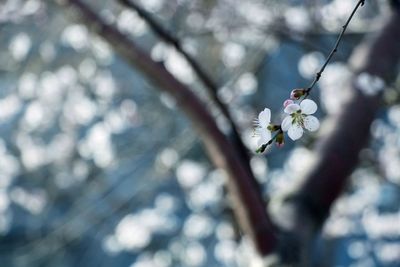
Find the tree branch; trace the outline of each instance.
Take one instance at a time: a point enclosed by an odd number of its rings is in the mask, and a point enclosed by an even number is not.
[[[307,195],[315,207],[316,214],[320,222],[328,215],[329,208],[334,200],[336,199],[352,171],[358,162],[358,154],[362,148],[366,145],[370,135],[370,126],[380,106],[382,94],[380,93],[373,96],[365,94],[360,86],[356,81],[361,73],[367,73],[381,78],[385,80],[387,84],[392,82],[400,59],[400,17],[399,13],[395,13],[390,19],[381,31],[369,45],[365,43],[356,50],[352,58],[352,67],[356,74],[353,78],[352,85],[352,95],[341,113],[336,119],[336,129],[325,139],[321,145],[319,161],[307,177],[306,181],[303,185],[301,192]],[[362,58],[362,62],[356,62],[354,61]]]
[[[143,51],[131,40],[115,28],[103,22],[101,18],[84,3],[79,0],[68,0],[67,2],[76,8],[83,21],[95,32],[108,41],[119,55],[135,68],[139,70],[151,81],[155,84],[157,89],[168,93],[176,99],[178,105],[191,121],[198,132],[209,155],[215,164],[226,171],[228,175],[228,187],[233,198],[234,202],[232,205],[236,216],[243,231],[250,236],[259,252],[264,256],[274,249],[276,241],[273,231],[273,226],[266,211],[265,204],[262,199],[260,192],[256,186],[257,183],[251,173],[244,167],[242,159],[235,148],[218,128],[214,119],[205,106],[191,90],[172,76],[161,63],[154,62],[148,54]]]
[[[117,0],[121,3],[127,7],[132,9],[137,12],[137,14],[145,20],[150,27],[161,39],[175,47],[175,48],[186,60],[192,68],[202,82],[204,84],[209,96],[221,111],[222,113],[229,122],[232,132],[234,142],[241,153],[243,158],[245,160],[247,167],[250,171],[248,152],[241,138],[234,121],[226,105],[222,103],[217,94],[218,90],[218,86],[213,80],[203,69],[197,61],[188,53],[183,48],[179,39],[167,30],[159,23],[145,10],[133,1],[129,0]]]
[[[350,175],[358,163],[358,155],[361,149],[366,145],[370,135],[370,127],[380,106],[382,93],[366,94],[362,84],[358,83],[361,74],[380,77],[388,83],[393,81],[400,59],[400,14],[397,12],[392,14],[383,28],[377,35],[361,44],[355,51],[350,62],[355,73],[350,88],[352,94],[342,111],[335,119],[336,128],[320,143],[317,162],[309,172],[295,194],[287,198],[284,206],[293,208],[295,212],[293,216],[294,226],[286,236],[290,239],[296,239],[300,248],[308,247],[304,245],[321,225],[329,214],[330,207],[343,189]],[[295,258],[302,255],[291,255]],[[374,86],[371,82],[368,86]]]
[[[309,94],[315,85],[319,80],[322,74],[329,62],[333,56],[337,51],[337,49],[348,26],[354,15],[359,7],[364,5],[365,0],[359,0],[348,19],[344,25],[342,26],[342,30],[338,37],[338,38],[333,48],[329,54],[325,62],[321,68],[317,73],[313,81],[310,85],[306,90],[306,96]]]

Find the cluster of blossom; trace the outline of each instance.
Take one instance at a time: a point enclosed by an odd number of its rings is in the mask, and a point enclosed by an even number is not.
[[[284,145],[284,132],[287,132],[288,136],[294,141],[300,139],[303,135],[305,129],[312,132],[317,130],[320,125],[319,121],[315,116],[311,116],[317,111],[317,105],[313,100],[307,99],[309,92],[307,89],[293,89],[290,95],[290,99],[285,100],[283,104],[284,108],[284,111],[287,115],[280,125],[271,124],[271,109],[266,108],[261,112],[255,122],[256,124],[255,135],[259,137],[258,144],[259,147],[256,152],[261,153],[266,149],[266,147],[274,142],[280,147]]]

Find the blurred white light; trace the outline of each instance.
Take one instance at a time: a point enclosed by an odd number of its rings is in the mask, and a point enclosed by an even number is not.
[[[400,212],[391,214],[378,214],[373,211],[363,213],[362,223],[369,237],[374,238],[382,238],[386,237],[389,238],[400,237]]]
[[[186,19],[186,24],[191,28],[196,31],[197,30],[201,30],[204,26],[205,20],[202,14],[197,12],[193,12],[188,15]]]
[[[158,11],[162,8],[164,4],[164,0],[140,0],[141,3],[143,7],[147,10],[152,12],[156,12]]]
[[[79,72],[84,79],[88,80],[93,77],[97,69],[97,66],[95,61],[91,58],[86,58],[80,63],[79,68]]]
[[[121,246],[114,235],[110,235],[112,236],[106,236],[102,241],[102,247],[105,252],[111,255],[115,255],[122,251],[123,248]]]
[[[40,45],[39,50],[40,55],[44,62],[51,62],[55,57],[57,52],[55,47],[53,43],[49,41],[45,41]]]
[[[66,27],[62,33],[61,38],[63,44],[71,47],[74,49],[79,51],[87,47],[89,38],[89,33],[85,25],[77,24],[73,25],[70,25]]]
[[[160,213],[167,214],[173,212],[177,207],[177,202],[178,200],[173,196],[169,194],[165,193],[160,193],[162,194],[158,194],[155,200],[155,207],[158,211]]]
[[[41,189],[37,189],[33,191],[29,192],[26,190],[20,187],[14,187],[10,192],[10,197],[12,201],[24,208],[33,214],[40,214],[43,210],[45,206],[47,203],[47,197],[45,191]]]
[[[167,267],[171,265],[172,263],[172,259],[171,254],[169,251],[165,251],[161,250],[155,253],[153,259],[157,266],[162,267]]]
[[[285,15],[286,24],[288,25],[291,30],[303,32],[307,31],[310,28],[311,24],[310,18],[309,16],[309,12],[306,8],[302,7],[292,7],[287,9],[284,15]]]
[[[72,122],[77,124],[86,125],[92,121],[97,113],[97,105],[80,91],[71,91],[68,95],[63,108],[63,115],[67,118]]]
[[[165,66],[167,69],[169,71],[179,80],[184,83],[189,84],[193,82],[194,80],[194,75],[192,69],[184,57],[177,51],[173,48],[170,48],[166,53],[165,62]]]
[[[24,123],[28,130],[36,129],[41,124],[43,120],[45,115],[45,111],[42,105],[39,101],[34,101],[27,105],[26,111],[24,115]]]
[[[63,99],[63,88],[61,83],[58,77],[55,73],[47,71],[41,74],[40,79],[40,87],[37,92],[39,98],[42,103],[46,103],[48,106],[52,106],[57,108],[57,110],[60,106],[60,104]]]
[[[256,177],[259,182],[266,182],[267,180],[267,167],[268,169],[266,158],[264,157],[260,157],[254,156],[256,157],[252,157],[250,163],[252,169]]]
[[[178,162],[179,158],[179,156],[176,150],[169,148],[165,148],[159,155],[159,160],[162,165],[166,168],[169,169],[173,167]]]
[[[388,117],[391,123],[392,124],[400,128],[400,105],[395,105],[391,107],[390,107],[388,111]]]
[[[329,64],[326,68],[319,82],[321,89],[321,102],[323,106],[328,113],[335,114],[341,111],[343,103],[345,102],[351,91],[348,90],[349,86],[349,81],[352,74],[347,65],[340,63],[335,62]]]
[[[21,61],[25,59],[30,49],[32,44],[31,39],[26,33],[20,33],[13,37],[13,38],[10,43],[9,48],[11,54],[16,61]]]
[[[105,116],[104,121],[107,126],[110,130],[110,132],[114,134],[119,133],[121,133],[126,127],[126,123],[123,118],[120,112],[114,110],[110,110],[112,111],[107,112]]]
[[[90,129],[85,141],[86,141],[86,148],[88,151],[90,156],[92,156],[94,161],[96,165],[103,168],[107,166],[112,162],[114,155],[112,147],[110,132],[108,128],[102,123],[97,123]]]
[[[5,234],[8,232],[11,226],[12,220],[12,213],[10,212],[6,212],[4,213],[0,213],[0,233],[4,235]]]
[[[355,259],[361,258],[367,255],[368,251],[368,249],[365,243],[361,241],[354,241],[348,245],[348,252],[349,256]]]
[[[208,236],[213,232],[214,224],[210,217],[204,215],[200,215],[194,214],[189,216],[185,222],[183,230],[184,234],[188,237],[196,239],[200,239],[204,238]]]
[[[142,35],[146,32],[147,28],[147,26],[144,20],[135,12],[126,9],[122,11],[117,20],[117,26],[119,30],[125,33],[129,33],[137,37]]]
[[[117,89],[116,83],[113,76],[112,75],[109,71],[103,71],[98,73],[97,74],[93,81],[94,89],[96,94],[104,100],[110,100],[116,91]]]
[[[46,153],[46,149],[40,145],[39,145],[32,143],[26,143],[26,144],[22,146],[21,150],[22,154],[21,156],[22,162],[24,167],[29,170],[33,170],[38,168],[43,165],[47,162]]]
[[[320,52],[312,52],[310,53],[304,54],[300,59],[298,65],[299,72],[304,78],[309,79],[314,78],[314,77],[319,70],[319,69],[322,65],[324,60],[324,55]]]
[[[112,61],[114,56],[113,51],[110,47],[105,41],[98,37],[95,37],[91,38],[91,47],[93,51],[93,53],[95,57],[98,61],[100,63],[103,65],[109,65]]]
[[[351,233],[353,229],[352,221],[349,219],[345,217],[335,217],[337,218],[332,218],[327,221],[324,226],[324,234],[328,236],[329,237],[340,237],[345,236]]]
[[[398,243],[382,243],[384,244],[379,244],[376,249],[377,251],[376,256],[382,261],[387,264],[392,263],[396,264],[400,262],[400,244]]]
[[[6,191],[4,190],[0,190],[0,214],[5,212],[8,208],[10,203],[10,200]]]
[[[141,224],[139,220],[133,215],[127,215],[121,220],[117,226],[115,233],[115,237],[118,242],[124,249],[133,250],[141,249],[145,247],[150,243],[151,239],[151,233],[146,226]]]
[[[375,76],[366,72],[363,72],[358,75],[355,82],[356,88],[361,91],[364,95],[369,96],[374,96],[381,92],[385,87],[385,83],[383,79],[377,76]]]
[[[257,91],[257,84],[258,86],[257,80],[254,74],[250,73],[243,73],[239,78],[236,84],[237,87],[239,92],[244,95],[248,95],[253,94]]]
[[[236,67],[242,63],[246,54],[245,48],[241,45],[234,43],[226,43],[223,48],[222,53],[222,59],[224,63],[227,67]]]
[[[72,66],[68,65],[64,65],[58,69],[56,73],[56,75],[61,84],[65,86],[72,86],[76,85],[78,81],[78,77],[77,72]]]
[[[218,224],[216,228],[216,235],[218,239],[223,240],[232,239],[235,237],[235,233],[233,228],[232,225],[226,222],[222,222]]]
[[[34,97],[35,93],[35,89],[37,85],[38,80],[36,75],[30,72],[22,74],[19,80],[18,89],[19,96],[23,99],[29,99]]]
[[[192,187],[198,184],[204,177],[206,173],[206,170],[204,166],[196,162],[187,160],[185,160],[180,163],[178,167],[177,166],[176,174],[178,181],[183,187],[188,188]]]
[[[22,108],[22,102],[19,97],[13,94],[10,95],[2,99],[0,99],[0,111],[1,109],[0,116],[0,122],[9,120],[11,118],[17,114]]]
[[[207,256],[204,248],[203,245],[197,242],[191,242],[185,246],[185,248],[184,252],[185,252],[183,261],[185,262],[187,266],[198,266],[202,265],[205,260],[206,260]]]
[[[232,265],[235,260],[236,254],[237,244],[234,242],[230,240],[222,240],[224,241],[219,241],[216,245],[214,250],[214,254],[217,260],[229,266]]]
[[[211,181],[206,181],[208,182],[203,182],[194,187],[190,192],[189,197],[189,205],[191,209],[198,211],[202,210],[208,206],[208,207],[212,206],[216,204],[222,199],[223,195],[222,189],[220,185],[216,184]]]

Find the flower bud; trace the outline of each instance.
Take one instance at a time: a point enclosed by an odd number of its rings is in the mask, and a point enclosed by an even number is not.
[[[292,90],[290,95],[290,99],[296,100],[305,95],[306,93],[306,89],[302,88],[298,89],[296,89]]]
[[[270,124],[267,128],[268,130],[272,132],[276,131],[280,129],[280,125],[278,125]]]
[[[285,109],[288,105],[293,104],[294,104],[294,101],[290,99],[286,99],[288,100],[285,100],[283,104],[283,105]]]
[[[284,143],[284,137],[283,132],[280,132],[277,136],[275,140],[276,144],[279,148],[283,147]]]

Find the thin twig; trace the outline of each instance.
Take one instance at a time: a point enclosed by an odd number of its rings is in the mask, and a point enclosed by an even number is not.
[[[355,74],[349,85],[350,94],[345,105],[341,106],[341,112],[334,116],[332,124],[336,126],[320,140],[316,152],[316,160],[305,176],[302,182],[298,183],[298,188],[289,195],[284,203],[287,209],[294,211],[287,219],[292,222],[293,228],[287,232],[292,243],[300,242],[299,247],[303,249],[315,245],[306,241],[311,239],[320,228],[329,215],[331,207],[348,183],[349,177],[359,162],[359,153],[368,143],[370,136],[370,127],[381,107],[383,93],[372,95],[365,94],[357,81],[362,73],[381,78],[388,84],[392,83],[398,73],[397,68],[400,62],[400,12],[393,12],[381,30],[372,36],[370,36],[354,50],[349,62]],[[283,247],[282,257],[291,252],[292,248]]]
[[[317,72],[316,76],[312,83],[311,84],[306,90],[306,96],[309,95],[309,94],[315,85],[319,80],[321,77],[323,72],[331,59],[336,52],[342,38],[348,26],[354,15],[359,7],[359,6],[363,6],[365,2],[365,0],[359,0],[348,19],[346,23],[342,26],[342,30],[338,37],[337,41],[336,41],[335,45],[328,56],[327,59],[321,68],[319,72]]]
[[[127,7],[132,9],[136,11],[138,15],[144,19],[153,31],[162,39],[166,42],[174,46],[177,51],[184,57],[202,82],[204,84],[209,96],[221,111],[225,118],[229,121],[235,143],[243,158],[247,163],[249,160],[247,149],[244,145],[234,121],[227,107],[219,98],[217,94],[218,90],[218,86],[213,80],[203,69],[200,65],[189,53],[185,51],[181,44],[180,40],[170,32],[165,29],[160,23],[155,20],[151,14],[150,14],[139,5],[133,1],[129,0],[117,0],[121,3]],[[246,163],[247,166],[250,171],[250,166]]]

